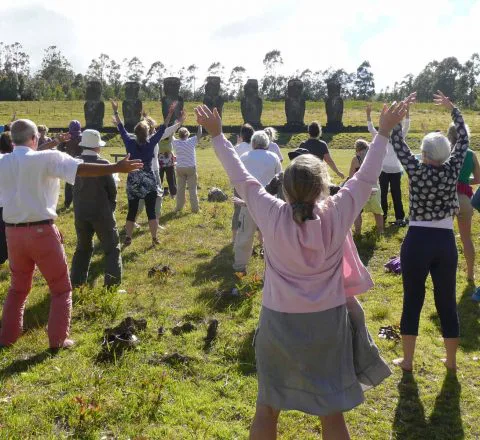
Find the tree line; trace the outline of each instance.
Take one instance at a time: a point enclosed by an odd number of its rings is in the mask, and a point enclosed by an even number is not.
[[[178,76],[181,80],[181,94],[185,100],[199,101],[203,97],[206,78],[200,78],[198,65],[193,64],[173,70],[160,61],[156,61],[147,68],[137,56],[118,62],[105,53],[92,60],[85,74],[75,72],[70,62],[55,45],[45,49],[40,67],[35,73],[31,71],[30,58],[20,43],[6,44],[0,41],[0,100],[85,100],[86,83],[90,80],[102,81],[104,98],[124,96],[124,82],[137,80],[141,85],[141,98],[145,100],[161,99],[163,79],[168,76]],[[327,82],[332,80],[342,84],[342,95],[345,99],[360,100],[389,100],[398,99],[417,89],[419,101],[430,101],[433,93],[439,88],[458,103],[471,108],[479,107],[480,73],[480,57],[476,52],[463,65],[454,57],[429,62],[417,76],[409,74],[389,87],[376,92],[374,77],[369,61],[364,61],[353,73],[342,69],[310,70],[296,71],[288,75],[281,73],[283,59],[280,50],[271,50],[263,58],[264,75],[259,82],[261,95],[268,100],[284,100],[289,79],[298,78],[304,82],[304,95],[307,100],[324,100],[327,95]],[[234,66],[229,73],[221,62],[215,61],[207,68],[207,76],[219,76],[222,80],[222,92],[227,100],[237,100],[241,98],[248,74],[246,68],[240,65]]]

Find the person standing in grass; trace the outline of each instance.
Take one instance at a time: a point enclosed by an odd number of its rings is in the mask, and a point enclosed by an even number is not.
[[[382,167],[382,171],[379,177],[381,205],[383,212],[384,224],[387,220],[388,208],[388,195],[389,185],[396,219],[394,224],[397,226],[406,226],[401,190],[401,180],[403,172],[403,168],[396,155],[390,142],[387,147],[387,152]],[[369,104],[366,108],[368,130],[372,136],[376,136],[377,132],[371,120],[371,105]],[[406,117],[402,124],[402,135],[405,138],[409,130],[410,124],[409,112],[408,111]]]
[[[310,138],[300,144],[299,148],[307,149],[312,154],[318,157],[322,160],[326,162],[327,164],[341,179],[345,178],[344,174],[340,171],[338,169],[334,161],[329,152],[327,143],[320,139],[322,132],[321,126],[318,122],[314,121],[308,127],[308,131]]]
[[[268,127],[264,129],[265,132],[268,136],[270,140],[269,146],[268,147],[268,151],[272,152],[278,156],[280,162],[282,163],[284,159],[280,149],[276,141],[278,139],[278,135],[277,130],[272,127]]]
[[[51,349],[67,348],[73,345],[73,341],[68,338],[69,334],[71,310],[71,286],[62,237],[54,222],[57,217],[56,208],[61,178],[72,184],[76,177],[97,177],[117,173],[128,173],[139,169],[144,165],[139,161],[130,161],[128,157],[114,165],[85,163],[57,150],[37,151],[38,141],[37,127],[31,120],[21,119],[14,122],[11,127],[11,134],[14,150],[11,154],[0,155],[0,186],[2,190],[3,214],[5,223],[11,276],[11,284],[3,306],[2,325],[0,332],[0,347],[10,346],[21,336],[25,303],[32,286],[33,274],[37,266],[50,288],[51,300],[48,328],[49,345]]]
[[[205,106],[196,108],[197,120],[211,135],[216,154],[263,235],[265,250],[265,273],[260,320],[254,340],[258,382],[258,396],[255,416],[250,433],[250,439],[275,439],[280,410],[297,410],[321,417],[323,439],[345,440],[350,438],[343,414],[365,401],[363,389],[379,384],[391,373],[370,338],[357,340],[351,328],[354,322],[361,322],[363,314],[357,300],[347,301],[347,297],[364,292],[372,286],[370,275],[361,263],[349,233],[353,223],[371,194],[371,189],[378,179],[391,130],[406,114],[406,102],[389,107],[385,106],[380,117],[379,132],[372,144],[358,172],[333,197],[328,197],[329,174],[324,163],[310,154],[300,155],[285,169],[283,187],[287,203],[268,194],[262,184],[249,173],[230,143],[223,135],[221,120],[216,108],[213,113]],[[351,303],[351,313],[347,313],[346,302]]]
[[[70,136],[69,140],[61,144],[57,147],[60,152],[65,152],[72,157],[76,157],[80,155],[83,149],[79,145],[81,138],[81,134],[82,128],[80,122],[76,120],[72,120],[69,124],[68,132]],[[64,206],[67,210],[72,203],[73,199],[73,187],[74,186],[67,182],[65,184],[65,189]]]
[[[159,195],[158,185],[152,167],[152,163],[154,156],[154,149],[164,134],[166,127],[163,125],[159,126],[156,132],[150,138],[148,124],[144,121],[140,121],[134,128],[135,138],[132,138],[125,129],[123,123],[119,117],[118,110],[118,103],[113,100],[111,102],[114,115],[114,119],[123,141],[127,152],[134,159],[138,159],[142,161],[144,168],[140,172],[128,174],[127,183],[128,211],[126,225],[126,236],[124,245],[129,246],[132,241],[132,236],[140,200],[144,198],[153,246],[159,243],[157,236],[158,222],[155,207],[157,199]],[[175,109],[175,103],[169,109],[170,118]],[[179,124],[183,123],[186,114],[182,111],[182,118]],[[176,124],[171,130],[178,128]]]
[[[173,151],[176,157],[177,165],[176,173],[177,175],[178,187],[176,199],[176,207],[175,212],[179,212],[183,210],[185,203],[185,196],[186,186],[188,185],[191,209],[193,213],[199,212],[199,202],[197,192],[197,184],[198,178],[196,164],[196,147],[202,136],[202,128],[199,124],[196,136],[189,137],[190,133],[186,127],[183,127],[178,130],[178,140],[173,135],[172,142]]]
[[[38,145],[40,148],[43,144],[48,143],[52,141],[52,138],[48,137],[48,127],[45,125],[40,125],[39,124],[38,129],[40,136],[38,144]]]
[[[251,139],[255,131],[250,124],[246,123],[241,126],[240,133],[237,138],[237,142],[235,148],[239,157],[243,154],[252,150],[251,145]],[[232,225],[232,243],[235,243],[235,240],[239,226],[239,218],[241,207],[243,205],[234,202],[234,208],[231,225]],[[234,200],[236,200],[240,197],[234,188]]]
[[[384,220],[382,207],[380,201],[380,197],[378,183],[372,187],[372,193],[362,211],[356,219],[354,223],[355,232],[356,236],[361,234],[362,224],[362,212],[367,213],[371,212],[374,216],[376,225],[377,233],[381,235],[384,231]],[[359,169],[368,151],[369,145],[364,139],[358,139],[355,143],[356,154],[352,159],[349,174],[349,178],[352,178]]]
[[[8,257],[8,251],[6,237],[5,223],[3,219],[3,205],[2,194],[0,190],[0,265],[2,265],[7,261]],[[10,154],[13,150],[13,145],[10,131],[5,131],[0,136],[0,155]]]
[[[467,267],[467,280],[472,283],[474,282],[475,249],[472,238],[471,231],[473,212],[473,207],[471,203],[473,192],[471,185],[480,184],[480,165],[476,154],[470,149],[468,149],[458,178],[457,189],[457,194],[459,202],[459,211],[457,217],[457,222],[461,240],[463,245],[463,251]],[[457,130],[453,123],[448,129],[447,136],[453,150],[457,142]],[[469,136],[469,128],[465,123],[465,128]]]
[[[412,370],[416,340],[418,335],[419,320],[425,297],[425,285],[427,277],[431,275],[434,288],[435,304],[440,320],[446,353],[445,366],[451,370],[456,370],[456,354],[459,342],[459,324],[456,299],[456,276],[458,260],[457,248],[453,228],[453,217],[459,213],[459,203],[457,195],[457,183],[469,146],[469,138],[461,112],[442,92],[438,91],[434,96],[434,103],[450,110],[456,132],[456,144],[452,150],[448,139],[442,134],[437,132],[429,133],[423,138],[421,146],[422,156],[421,161],[412,153],[403,138],[402,129],[400,123],[393,131],[391,138],[392,145],[409,178],[410,195],[409,199],[410,211],[409,227],[401,248],[401,261],[404,298],[400,329],[402,334],[403,358],[396,359],[393,363],[408,371]],[[409,96],[415,98],[415,93]]]
[[[86,284],[88,276],[88,272],[93,251],[93,237],[95,233],[101,244],[105,254],[105,272],[104,287],[111,287],[121,283],[122,275],[122,262],[120,250],[119,235],[114,214],[116,207],[117,188],[113,175],[98,177],[86,177],[76,176],[73,195],[73,202],[75,218],[75,228],[77,236],[77,243],[71,266],[71,280],[73,288]],[[82,155],[78,157],[83,163],[104,164],[111,164],[108,160],[103,159],[99,154],[105,142],[101,140],[100,132],[88,129],[82,133],[82,139],[79,145],[83,148]]]

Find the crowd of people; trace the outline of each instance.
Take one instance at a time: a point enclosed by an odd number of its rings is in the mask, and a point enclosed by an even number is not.
[[[454,372],[460,333],[456,302],[457,249],[452,224],[456,216],[467,263],[467,278],[473,283],[475,252],[471,236],[473,184],[480,183],[480,166],[476,156],[469,148],[469,131],[458,108],[439,91],[434,97],[434,103],[451,111],[453,122],[445,135],[439,132],[427,133],[421,143],[421,157],[414,156],[405,141],[410,125],[410,106],[415,102],[416,93],[381,110],[378,131],[372,124],[370,106],[366,109],[368,128],[374,140],[357,139],[347,179],[338,186],[332,184],[327,166],[343,181],[346,176],[340,171],[321,136],[321,126],[315,121],[308,126],[309,139],[288,153],[290,164],[282,171],[283,156],[273,127],[255,131],[249,123],[242,126],[235,146],[222,134],[222,122],[218,112],[201,105],[195,109],[199,129],[193,137],[183,125],[186,115],[171,124],[176,102],[161,125],[146,114],[129,134],[119,116],[117,101],[111,101],[115,122],[128,155],[115,165],[100,156],[105,144],[97,130],[83,129],[78,121],[71,121],[67,133],[48,138],[48,128],[24,119],[14,120],[0,138],[0,263],[10,260],[11,284],[3,307],[0,348],[11,346],[21,335],[25,302],[32,285],[33,273],[36,265],[50,286],[51,300],[48,333],[50,349],[69,348],[74,342],[69,338],[72,288],[86,284],[96,234],[105,254],[105,287],[119,286],[122,279],[121,245],[115,214],[117,199],[117,173],[128,173],[126,188],[128,202],[124,246],[131,245],[139,208],[145,207],[153,246],[157,246],[165,176],[170,196],[176,198],[176,213],[184,209],[187,185],[192,213],[199,212],[196,148],[205,128],[234,189],[232,227],[234,250],[233,271],[246,273],[256,234],[264,252],[265,268],[262,307],[254,341],[258,378],[258,395],[251,439],[274,439],[280,411],[293,409],[320,416],[324,439],[349,439],[348,429],[342,414],[364,402],[364,391],[379,384],[391,373],[366,328],[364,312],[356,297],[373,287],[371,276],[360,260],[351,231],[361,234],[362,213],[373,213],[378,234],[383,232],[387,218],[389,189],[392,196],[396,227],[409,226],[400,251],[404,295],[401,328],[403,357],[393,362],[405,371],[412,371],[416,341],[428,274],[432,277],[436,305],[446,349],[445,367]],[[65,209],[73,203],[77,243],[69,274],[61,235],[55,224],[60,179],[65,180]],[[401,192],[401,181],[404,170],[409,180],[409,219],[405,215]],[[478,291],[472,297],[480,301]]]

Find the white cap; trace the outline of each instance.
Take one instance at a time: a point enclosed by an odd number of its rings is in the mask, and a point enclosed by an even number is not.
[[[87,129],[82,132],[81,141],[78,145],[87,148],[96,148],[105,146],[105,142],[101,140],[101,136],[99,132],[99,131],[91,129]]]

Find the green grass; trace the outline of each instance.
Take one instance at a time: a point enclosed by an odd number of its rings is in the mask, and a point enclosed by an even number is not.
[[[49,303],[48,290],[41,276],[36,274],[25,315],[25,333],[14,347],[0,353],[0,439],[57,439],[70,438],[93,439],[246,439],[253,412],[257,389],[252,341],[260,307],[263,261],[257,257],[252,258],[248,276],[238,281],[231,270],[230,224],[232,209],[231,203],[211,204],[205,200],[209,187],[216,186],[231,192],[227,179],[206,138],[198,152],[200,182],[201,214],[172,215],[173,201],[167,198],[163,210],[163,221],[167,228],[160,236],[161,246],[152,250],[144,213],[140,218],[143,226],[123,255],[125,276],[122,288],[128,293],[106,292],[101,288],[103,272],[101,251],[96,253],[92,262],[89,287],[74,292],[72,336],[78,343],[74,349],[51,356],[46,353],[47,341],[45,332]],[[458,280],[458,297],[463,339],[459,353],[458,383],[447,377],[439,359],[443,356],[442,341],[434,306],[430,281],[421,320],[414,378],[403,378],[398,369],[379,387],[367,393],[365,403],[346,415],[353,439],[428,439],[443,440],[480,438],[480,386],[478,381],[480,336],[479,307],[470,300],[471,289],[467,286],[464,275],[465,265],[460,249]],[[401,355],[401,344],[377,338],[379,326],[399,324],[402,306],[401,278],[384,273],[383,265],[390,256],[397,254],[406,229],[388,229],[385,237],[378,239],[374,234],[372,216],[364,215],[364,237],[357,244],[362,257],[373,275],[376,287],[361,298],[367,317],[368,326],[383,356],[389,361]],[[98,360],[103,329],[115,324],[128,315],[148,319],[147,331],[138,334],[142,342],[137,348],[110,362]],[[320,437],[321,429],[318,419],[296,412],[282,414],[279,425],[280,439],[312,439]],[[65,238],[65,246],[70,262],[76,242],[72,211],[62,212],[57,223]],[[192,320],[198,329],[182,336],[173,336],[169,329],[162,338],[157,335],[158,326],[170,328],[187,319]],[[211,317],[220,321],[218,338],[210,348],[203,346],[207,325]],[[166,278],[147,278],[148,268],[160,263],[170,265],[177,273]],[[125,180],[123,176],[119,193],[117,220],[122,226],[126,216]],[[176,351],[191,358],[187,364],[166,365],[160,357]],[[347,172],[352,151],[332,150],[332,155],[341,169]],[[8,268],[0,269],[0,303],[5,299],[9,282]],[[241,290],[240,298],[222,298],[218,292],[231,290],[236,284]],[[104,156],[121,151],[117,136],[110,140]],[[473,234],[478,248],[480,228],[475,216]],[[406,204],[407,188],[405,178],[403,184]]]

